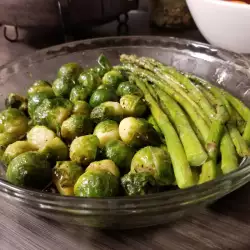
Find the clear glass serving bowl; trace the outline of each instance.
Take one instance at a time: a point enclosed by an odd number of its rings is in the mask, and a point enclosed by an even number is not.
[[[119,63],[119,54],[127,53],[153,57],[163,62],[174,66],[181,70],[195,74],[219,85],[229,91],[249,105],[250,101],[250,74],[248,62],[242,56],[214,48],[208,45],[192,41],[173,38],[146,36],[148,37],[113,37],[79,41],[53,47],[39,51],[29,56],[23,57],[0,68],[0,109],[4,109],[4,100],[9,92],[16,92],[24,94],[35,79],[54,80],[58,67],[64,63],[74,61],[79,62],[84,66],[94,65],[99,54],[103,52],[110,58],[113,64]],[[94,198],[65,197],[54,194],[25,189],[14,186],[4,180],[4,173],[0,182],[0,197],[17,206],[22,206],[34,213],[60,222],[94,227],[120,229],[142,227],[166,223],[181,217],[211,203],[247,183],[250,179],[250,159],[244,159],[237,170],[223,177],[204,184],[183,190],[174,190],[140,197]]]

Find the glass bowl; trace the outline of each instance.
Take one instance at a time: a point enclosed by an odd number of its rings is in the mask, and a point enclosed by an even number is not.
[[[94,65],[99,54],[104,53],[110,58],[113,64],[119,63],[119,55],[123,53],[136,54],[140,56],[149,56],[176,67],[180,70],[192,73],[219,85],[229,91],[249,105],[250,99],[250,74],[248,62],[242,56],[212,47],[208,45],[192,41],[174,38],[145,36],[147,37],[114,37],[93,39],[64,44],[39,51],[29,56],[23,57],[0,68],[0,109],[4,109],[4,100],[9,92],[16,92],[24,94],[29,86],[37,79],[53,80],[60,65],[72,61],[79,62],[84,66]],[[40,192],[17,187],[10,184],[2,178],[0,182],[0,197],[15,205],[24,207],[31,212],[59,222],[102,228],[123,229],[151,226],[168,222],[179,218],[209,204],[244,185],[250,180],[250,161],[246,157],[236,171],[210,182],[183,190],[175,190],[139,197],[95,198],[64,197],[56,194]]]

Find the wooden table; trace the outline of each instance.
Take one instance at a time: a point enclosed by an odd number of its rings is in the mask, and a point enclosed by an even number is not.
[[[66,228],[54,222],[30,214],[0,200],[0,250],[64,250],[68,249],[72,250],[87,249],[112,249],[116,250],[120,249],[155,250],[165,249],[168,250],[194,250],[217,249],[246,250],[250,249],[250,184],[249,184],[222,199],[209,208],[202,210],[198,213],[170,225],[126,231],[104,231],[87,228],[69,227]],[[60,42],[53,38],[47,40],[45,34],[39,35],[44,38],[42,39],[34,33],[30,34],[26,32],[22,31],[20,36],[21,41],[17,43],[10,43],[5,40],[1,34],[0,39],[0,65],[20,55],[32,52],[36,49],[48,46]],[[167,35],[171,35],[204,41],[204,38],[195,30],[180,32],[161,31],[149,28],[147,13],[133,13],[130,14],[129,29],[129,34],[144,35],[148,34]],[[85,37],[116,35],[116,23],[112,23],[95,29],[89,33],[85,33]],[[2,29],[0,26],[0,33]]]

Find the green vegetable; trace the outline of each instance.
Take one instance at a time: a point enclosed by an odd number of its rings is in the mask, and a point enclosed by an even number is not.
[[[104,69],[107,71],[110,71],[112,68],[112,66],[108,59],[105,55],[101,54],[98,58],[98,60],[97,60],[99,65]]]
[[[151,115],[150,115],[147,120],[153,127],[159,135],[161,138],[163,135],[160,129],[153,116]]]
[[[71,160],[84,166],[86,166],[96,159],[98,147],[99,147],[99,139],[94,135],[85,135],[87,136],[82,136],[75,139],[73,141],[70,146],[70,158]]]
[[[154,129],[151,124],[148,123],[145,119],[141,118],[127,117],[120,122],[119,127],[119,133],[121,138],[123,142],[130,146],[138,148],[149,145],[154,145],[156,146],[160,144],[160,139],[157,133]]]
[[[63,122],[61,128],[61,137],[70,142],[76,138],[77,137],[84,135],[90,134],[93,130],[93,125],[90,119],[86,116],[84,116],[80,114],[74,114],[76,115],[71,115],[68,119]]]
[[[88,98],[89,94],[89,89],[80,85],[75,85],[77,86],[73,87],[70,93],[70,102],[71,100],[74,104],[77,101],[84,101]]]
[[[146,112],[147,108],[146,104],[145,104],[140,96],[132,95],[125,95],[120,99],[120,103],[122,107],[124,110],[124,115],[128,116],[141,117]]]
[[[105,156],[109,159],[111,159],[119,168],[123,173],[125,173],[129,172],[132,159],[135,153],[133,149],[121,141],[119,140],[113,140],[106,143],[104,150],[105,154]]]
[[[101,148],[105,146],[109,141],[117,140],[120,138],[119,133],[119,128],[118,123],[112,120],[106,120],[104,121],[99,123],[95,128],[93,134],[97,136],[99,140]]]
[[[74,194],[74,186],[79,177],[83,174],[83,170],[82,170],[81,166],[74,162],[70,161],[59,161],[53,169],[53,174],[52,176],[53,182],[57,188],[57,189],[61,195],[69,196],[73,196]]]
[[[91,109],[88,103],[84,101],[76,101],[75,100],[74,105],[72,113],[75,114],[79,114],[84,115],[89,117],[91,112]]]
[[[143,93],[141,91],[135,84],[128,81],[120,83],[118,87],[116,92],[118,96],[122,96],[131,94],[132,95],[143,96]]]
[[[114,120],[119,122],[123,117],[123,110],[121,106],[118,102],[113,102],[109,101],[101,104],[93,109],[90,115],[90,118],[96,123],[109,119]]]
[[[89,105],[93,108],[101,104],[102,103],[109,101],[118,101],[118,98],[114,91],[111,89],[96,89],[98,90],[94,91],[90,98]]]
[[[101,83],[101,79],[100,78],[96,73],[92,72],[85,72],[81,73],[78,79],[79,84],[88,89],[89,89],[89,92],[91,92],[95,90]]]
[[[66,78],[71,79],[75,81],[77,81],[77,80],[79,76],[82,71],[82,69],[80,65],[76,63],[68,63],[63,65],[62,65],[58,71],[57,76],[59,78]]]
[[[72,79],[64,77],[65,78],[57,78],[54,82],[53,81],[52,88],[54,92],[57,97],[63,97],[68,98],[75,83],[74,82]]]
[[[28,102],[27,98],[24,97],[14,93],[10,93],[7,98],[6,97],[5,104],[6,108],[14,108],[18,109],[23,112],[26,113],[27,113],[28,106]]]
[[[47,96],[53,97],[54,95],[53,89],[52,88],[50,84],[46,81],[40,80],[36,80],[38,81],[35,81],[33,85],[28,89],[28,97],[30,97],[34,95],[35,94],[43,93]]]
[[[115,88],[122,82],[124,81],[124,77],[123,76],[120,72],[115,70],[112,70],[108,72],[103,76],[102,80],[103,84],[111,86]]]
[[[12,160],[8,166],[6,176],[7,180],[11,183],[15,185],[28,188],[43,189],[48,185],[52,178],[52,171],[49,162],[42,157],[41,155],[36,152],[26,152],[19,155]]]

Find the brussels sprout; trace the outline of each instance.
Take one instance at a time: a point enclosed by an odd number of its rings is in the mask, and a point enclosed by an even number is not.
[[[38,148],[29,142],[27,141],[16,141],[8,146],[4,152],[3,157],[2,155],[2,160],[5,165],[8,165],[11,161],[12,160],[19,155],[26,152],[32,151],[36,151],[37,149]]]
[[[110,71],[112,68],[112,66],[108,59],[105,55],[101,54],[98,58],[98,60],[97,60],[99,65],[103,68],[107,70],[108,71]]]
[[[86,197],[112,197],[116,196],[119,192],[119,179],[108,171],[98,170],[94,170],[96,171],[87,171],[79,177],[74,187],[74,192],[75,196]]]
[[[90,71],[95,73],[96,74],[101,78],[103,77],[106,72],[107,74],[107,69],[104,68],[100,66],[96,66],[96,67],[90,69]]]
[[[51,86],[48,82],[40,80],[36,81],[35,82],[28,90],[28,95],[29,97],[35,94],[42,93],[47,94],[45,95],[52,97],[50,96],[54,96],[54,94],[53,90]]]
[[[118,101],[118,98],[114,91],[111,89],[98,89],[91,95],[89,103],[92,108],[93,108],[101,104],[102,103],[109,101]]]
[[[56,137],[46,143],[44,147],[39,150],[40,154],[44,156],[47,160],[54,162],[57,161],[64,161],[68,159],[69,157],[69,150],[67,146],[59,137]]]
[[[76,63],[69,63],[62,65],[58,71],[57,76],[59,78],[66,78],[71,79],[75,81],[77,80],[79,76],[82,71],[82,69],[80,65]]]
[[[98,123],[105,120],[110,119],[114,120],[119,122],[123,117],[123,110],[121,106],[118,102],[113,102],[109,101],[101,104],[93,109],[90,115],[90,118],[96,123]]]
[[[102,80],[103,84],[109,85],[115,88],[117,88],[117,87],[120,83],[124,81],[124,77],[123,76],[120,72],[115,70],[112,70],[108,72],[103,76]]]
[[[132,159],[135,153],[133,149],[121,141],[119,140],[115,140],[108,142],[105,146],[104,153],[105,151],[105,156],[109,159],[111,159],[119,168],[123,173],[125,173],[129,172]]]
[[[22,187],[31,188],[42,189],[46,187],[52,179],[52,170],[50,165],[48,161],[43,158],[39,153],[35,152],[26,152],[19,155],[12,160],[8,166],[6,176],[7,180],[11,183]]]
[[[147,172],[143,172],[135,173],[130,172],[122,177],[121,180],[121,184],[125,192],[125,194],[130,196],[143,195],[154,193],[158,191],[158,188],[156,182],[154,178],[151,174]]]
[[[51,129],[55,131],[59,131],[59,129],[64,120],[66,120],[71,114],[73,108],[73,104],[68,100],[63,98],[54,98],[52,99],[44,99],[42,103],[36,109],[33,115],[33,120],[36,125],[44,125]]]
[[[147,146],[147,147],[140,149],[134,156],[131,163],[131,172],[147,172],[151,174],[152,174],[158,185],[171,185],[175,180],[175,179],[171,163],[171,160],[169,155],[166,151],[161,148],[157,147]]]
[[[98,89],[102,89],[115,91],[117,90],[113,87],[109,85],[102,84],[96,89],[100,90]]]
[[[101,83],[101,79],[100,78],[96,73],[92,71],[93,72],[87,71],[89,72],[85,72],[81,73],[78,79],[79,84],[86,88],[91,92],[97,88]]]
[[[97,170],[102,170],[110,172],[112,174],[118,178],[120,177],[120,172],[118,168],[112,160],[109,160],[105,159],[107,160],[96,161],[91,163],[86,169],[86,171],[93,171],[93,172]]]
[[[76,101],[75,103],[74,101],[73,113],[74,114],[79,114],[84,115],[89,117],[91,112],[91,109],[88,103],[84,101]]]
[[[13,143],[19,139],[18,137],[12,134],[8,133],[0,133],[0,150],[3,151],[5,150],[7,146]]]
[[[53,182],[57,188],[57,189],[61,195],[69,196],[73,196],[74,194],[74,186],[79,177],[83,174],[83,170],[80,165],[74,162],[70,161],[59,161],[53,169],[52,178]]]
[[[82,166],[86,166],[96,159],[97,152],[99,144],[99,139],[94,135],[85,135],[87,136],[82,136],[75,139],[73,141],[70,147],[70,159],[75,162],[84,165]]]
[[[122,96],[126,95],[131,94],[135,95],[140,96],[142,97],[143,95],[142,91],[134,84],[128,81],[120,83],[117,89],[116,93],[118,96]]]
[[[56,134],[51,130],[44,126],[34,126],[27,134],[27,138],[28,142],[35,146],[38,149],[43,149],[49,141],[53,140],[56,136]]]
[[[52,84],[52,88],[54,92],[57,97],[65,97],[65,98],[69,97],[70,94],[72,89],[73,88],[75,83],[74,82],[72,79],[64,77],[65,78],[57,78]]]
[[[17,109],[13,108],[8,108],[0,113],[0,134],[2,133],[11,134],[11,136],[9,136],[13,138],[16,137],[17,139],[22,137],[25,135],[29,128],[28,123],[28,119],[24,114],[23,112]],[[12,140],[11,144],[13,142]]]
[[[106,143],[110,141],[119,139],[119,128],[118,123],[112,120],[106,120],[104,121],[99,123],[95,128],[93,134],[97,136],[99,140],[101,149],[103,147],[104,147]]]
[[[75,114],[76,115],[71,115],[68,119],[64,121],[61,127],[61,134],[62,138],[66,139],[67,141],[71,141],[77,137],[81,136],[82,135],[86,135],[92,133],[93,129],[93,125],[91,120],[86,116]]]
[[[70,101],[74,102],[79,101],[85,101],[88,97],[90,92],[89,89],[80,85],[77,85],[73,88],[72,89],[70,93]]]
[[[6,97],[5,104],[6,108],[14,108],[18,109],[26,114],[28,109],[28,102],[27,98],[24,97],[14,93],[10,93],[7,98]]]
[[[141,147],[149,145],[156,145],[154,146],[160,145],[160,139],[157,133],[154,129],[151,124],[148,123],[145,119],[141,118],[128,117],[123,119],[120,123],[119,128],[119,134],[123,142],[133,147]]]
[[[143,115],[145,112],[147,108],[146,104],[142,101],[141,97],[134,95],[125,95],[120,99],[120,103],[122,107],[124,110],[124,115],[131,116],[139,117]]]

